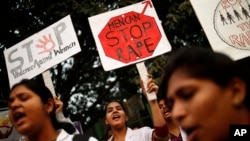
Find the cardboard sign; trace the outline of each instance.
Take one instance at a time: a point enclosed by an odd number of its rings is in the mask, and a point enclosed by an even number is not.
[[[75,54],[81,51],[81,49],[76,35],[74,29],[70,16],[68,15],[62,19],[46,28],[35,34],[29,37],[15,45],[4,51],[5,60],[7,68],[9,80],[10,88],[14,84],[25,78],[28,79],[32,78],[48,69],[61,62],[65,60]]]
[[[222,52],[230,56],[235,60],[241,59],[250,55],[250,11],[249,7],[250,3],[248,0],[196,0],[190,0],[192,5],[201,24],[214,51]]]
[[[138,3],[125,7],[115,10],[100,14],[89,18],[90,25],[96,44],[103,67],[106,72],[110,70],[140,62],[147,59],[152,58],[167,52],[171,50],[170,44],[165,34],[160,21],[150,0],[147,0],[142,2]]]

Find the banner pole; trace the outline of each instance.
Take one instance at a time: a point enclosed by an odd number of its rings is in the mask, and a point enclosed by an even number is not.
[[[51,92],[54,98],[56,95],[53,83],[50,75],[50,72],[51,71],[47,70],[42,73],[42,74],[45,85],[48,87]]]
[[[140,77],[143,82],[143,84],[146,91],[147,88],[148,78],[148,74],[147,69],[145,65],[144,60],[143,62],[137,63],[136,64],[137,69],[139,73]],[[149,101],[157,99],[155,92],[149,93],[145,91],[147,98]]]

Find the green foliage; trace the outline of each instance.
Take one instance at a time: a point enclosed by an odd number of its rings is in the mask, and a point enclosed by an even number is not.
[[[209,44],[204,33],[200,24],[195,14],[191,4],[189,0],[185,0],[181,1],[177,1],[173,1],[170,6],[167,13],[163,23],[164,28],[173,48],[173,50],[184,47],[188,47],[201,46],[209,47]]]
[[[1,18],[6,20],[0,31],[2,35],[0,39],[1,55],[0,67],[1,81],[4,96],[7,100],[8,94],[8,81],[6,69],[4,61],[3,52],[4,48],[8,48],[26,38],[46,27],[67,15],[70,14],[73,22],[82,51],[74,56],[70,59],[65,61],[51,69],[52,77],[56,91],[60,95],[64,105],[64,114],[74,120],[81,120],[85,131],[103,117],[103,107],[106,102],[111,99],[126,99],[139,92],[139,76],[135,66],[133,65],[107,72],[103,70],[93,37],[88,22],[88,17],[108,11],[119,8],[138,2],[139,0],[61,0],[9,0],[0,2],[6,6],[1,9]],[[205,46],[209,45],[202,29],[194,13],[189,0],[152,0],[159,17],[162,21],[163,28],[174,50],[182,47]],[[165,54],[152,59],[145,61],[148,69],[149,73],[153,75],[157,83],[160,81],[160,77],[162,73],[162,69],[167,60],[168,54]]]

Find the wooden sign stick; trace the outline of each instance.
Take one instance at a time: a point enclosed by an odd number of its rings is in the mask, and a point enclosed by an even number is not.
[[[51,92],[54,98],[56,95],[53,83],[50,75],[50,71],[48,70],[46,70],[46,71],[42,73],[43,79],[45,84],[49,89]]]
[[[148,75],[148,73],[146,67],[144,63],[144,60],[143,62],[137,63],[136,66],[139,73],[140,77],[143,82],[143,83],[145,90],[147,89]],[[150,93],[146,92],[146,95],[149,101],[157,99],[156,94],[154,92]]]

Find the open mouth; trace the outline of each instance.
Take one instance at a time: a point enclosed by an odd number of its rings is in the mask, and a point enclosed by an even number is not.
[[[193,129],[191,128],[189,129],[185,129],[185,131],[187,134],[188,135],[192,133]]]
[[[186,132],[188,141],[192,141],[195,140],[196,133],[197,129],[196,131],[195,128],[187,128],[183,130]]]
[[[13,115],[13,120],[16,122],[22,118],[25,117],[25,114],[20,112],[18,112]]]
[[[113,120],[120,119],[120,115],[113,115],[112,118]]]
[[[169,112],[170,111],[165,110],[164,113],[165,114]]]
[[[167,108],[165,109],[164,109],[163,113],[166,114],[170,112],[171,111]]]

